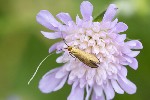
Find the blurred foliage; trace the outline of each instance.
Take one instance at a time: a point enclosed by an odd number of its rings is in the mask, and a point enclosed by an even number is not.
[[[105,15],[106,10],[105,10],[102,12],[92,20],[95,22],[99,22],[102,21],[103,17],[104,13]]]
[[[45,61],[38,72],[36,76],[29,86],[27,83],[31,76],[42,59],[48,55],[48,48],[57,40],[49,40],[43,37],[40,33],[41,30],[49,31],[47,29],[40,25],[36,22],[36,15],[40,10],[45,9],[50,11],[54,15],[60,12],[68,12],[74,19],[77,14],[81,15],[80,12],[80,4],[82,0],[37,0],[1,0],[0,3],[0,68],[1,66],[0,75],[0,100],[61,100],[66,100],[66,99],[70,92],[71,86],[66,84],[64,88],[56,92],[49,94],[44,94],[39,91],[38,87],[38,83],[41,77],[48,71],[56,67],[61,66],[54,61],[60,55],[54,54]],[[121,95],[116,94],[115,100],[148,100],[150,97],[149,92],[150,86],[150,82],[149,78],[150,74],[150,64],[149,62],[150,56],[148,55],[150,50],[150,44],[149,46],[150,40],[149,38],[150,34],[150,19],[149,21],[150,15],[150,0],[90,0],[94,6],[94,10],[93,15],[95,18],[99,13],[103,12],[110,3],[114,3],[118,5],[119,9],[119,13],[117,16],[119,20],[125,22],[130,28],[125,32],[129,38],[134,39],[139,39],[143,44],[144,48],[141,52],[141,54],[137,57],[139,62],[139,67],[137,72],[130,68],[128,68],[129,73],[128,74],[128,78],[136,84],[138,88],[136,94],[132,95],[127,94]]]

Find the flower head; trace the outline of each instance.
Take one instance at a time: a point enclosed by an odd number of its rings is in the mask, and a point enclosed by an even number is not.
[[[74,22],[68,13],[61,12],[55,16],[62,22],[58,22],[51,13],[46,10],[41,10],[37,15],[37,21],[44,26],[54,32],[48,32],[40,31],[46,38],[51,39],[64,38],[66,44],[62,41],[56,43],[50,47],[49,51],[51,54],[55,49],[57,54],[63,52],[62,56],[58,57],[56,61],[58,63],[64,63],[64,65],[58,68],[51,70],[43,76],[39,84],[39,89],[44,93],[49,93],[53,91],[56,91],[62,88],[66,81],[68,81],[68,84],[72,85],[72,89],[70,95],[68,96],[68,100],[84,100],[84,92],[86,89],[86,95],[85,99],[88,100],[92,94],[92,100],[114,99],[115,93],[123,94],[125,90],[125,93],[132,94],[136,92],[136,85],[126,78],[127,72],[126,66],[128,65],[135,70],[138,68],[138,63],[135,57],[141,52],[138,50],[143,48],[141,42],[137,40],[133,40],[125,42],[126,34],[119,34],[125,31],[129,28],[124,22],[118,22],[118,19],[113,20],[118,8],[114,4],[110,4],[104,15],[104,16],[101,22],[93,22],[92,11],[93,11],[93,7],[91,3],[87,1],[83,1],[80,7],[81,13],[83,18],[81,19],[77,14],[76,18],[76,22]],[[92,68],[81,61],[76,57],[75,58],[70,55],[67,49],[65,49],[67,45],[93,55],[98,59],[100,63],[97,68]]]

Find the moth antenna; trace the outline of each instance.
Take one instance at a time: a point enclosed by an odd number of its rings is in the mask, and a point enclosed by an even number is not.
[[[65,44],[69,47],[67,43],[66,42],[66,41],[63,37],[63,35],[61,31],[62,38]]]
[[[36,70],[28,82],[28,86],[29,85],[31,81],[32,81],[36,74],[38,70],[42,64],[49,56],[53,54],[52,52],[51,54],[50,54],[43,59],[38,66]]]

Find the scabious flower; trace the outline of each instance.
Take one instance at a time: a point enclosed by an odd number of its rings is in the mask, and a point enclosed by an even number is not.
[[[136,85],[126,78],[127,74],[127,70],[126,66],[129,66],[135,70],[138,68],[138,63],[135,57],[141,52],[138,50],[143,48],[143,47],[140,41],[136,40],[131,40],[126,42],[126,34],[119,34],[125,31],[129,28],[124,22],[118,22],[118,19],[113,20],[114,17],[117,11],[117,8],[115,4],[110,4],[104,15],[104,16],[101,22],[93,22],[92,12],[93,8],[92,4],[88,1],[82,1],[80,8],[81,14],[83,18],[81,19],[77,14],[76,18],[76,22],[74,22],[68,13],[61,12],[55,16],[62,22],[58,22],[49,11],[45,10],[41,10],[37,15],[37,21],[44,26],[54,32],[48,32],[40,31],[46,38],[51,39],[64,38],[68,45],[81,50],[95,55],[99,59],[100,63],[98,68],[92,68],[86,65],[82,62],[77,59],[78,58],[73,58],[65,48],[67,47],[63,40],[56,43],[50,47],[49,52],[50,53],[56,50],[56,53],[62,53],[62,56],[58,57],[56,61],[58,63],[64,63],[64,65],[60,67],[53,69],[46,73],[40,81],[39,85],[39,89],[44,93],[50,93],[58,90],[62,88],[66,81],[68,84],[72,85],[72,89],[70,94],[67,99],[70,100],[82,100],[86,99],[87,100],[91,97],[92,100],[102,100],[106,99],[109,100],[114,98],[116,91],[118,94],[122,94],[125,92],[129,94],[132,94],[136,92]],[[86,97],[83,96],[86,90]]]

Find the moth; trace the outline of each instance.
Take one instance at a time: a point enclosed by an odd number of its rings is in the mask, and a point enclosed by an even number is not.
[[[77,48],[70,46],[69,47],[63,38],[65,44],[67,45],[67,48],[63,48],[68,50],[70,55],[73,57],[77,58],[78,59],[82,62],[88,66],[92,68],[97,68],[100,63],[99,59],[94,55],[86,52]]]

